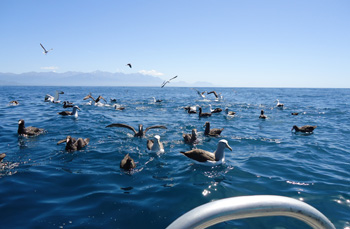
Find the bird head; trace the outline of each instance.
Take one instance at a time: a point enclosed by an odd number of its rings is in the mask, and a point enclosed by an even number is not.
[[[219,141],[219,145],[224,145],[224,147],[228,148],[231,152],[232,150],[232,149],[229,145],[227,140],[223,139]]]

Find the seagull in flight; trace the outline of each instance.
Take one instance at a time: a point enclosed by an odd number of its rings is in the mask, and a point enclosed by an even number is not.
[[[163,82],[163,84],[161,86],[162,89],[167,83],[170,83],[170,81],[178,77],[176,76],[168,80]]]
[[[126,64],[127,67],[128,65],[131,69],[132,67],[131,63],[127,63],[129,64]]]
[[[46,50],[44,46],[40,43],[40,46],[43,48],[44,52],[42,52],[46,55],[49,51],[54,50],[52,48],[48,50]]]

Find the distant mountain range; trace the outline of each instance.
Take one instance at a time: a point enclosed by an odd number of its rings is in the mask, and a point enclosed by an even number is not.
[[[105,72],[101,71],[97,71],[88,73],[78,72],[67,72],[63,73],[47,72],[31,72],[19,74],[9,73],[0,73],[0,85],[3,86],[52,86],[160,86],[164,80],[158,77],[136,73],[130,74]],[[188,83],[184,81],[178,81],[179,77],[166,86],[179,87],[212,87],[216,85],[206,82]]]

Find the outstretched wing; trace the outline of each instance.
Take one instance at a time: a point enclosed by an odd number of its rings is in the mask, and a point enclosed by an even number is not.
[[[44,50],[46,53],[47,51],[41,43],[40,44],[40,45]]]
[[[168,82],[178,77],[176,76],[170,79],[169,80]]]
[[[133,127],[126,124],[116,123],[112,123],[114,124],[111,124],[105,127],[120,127],[127,128],[131,130],[136,134],[137,132]]]
[[[148,130],[158,128],[164,129],[166,129],[168,128],[162,125],[154,125],[156,126],[151,126],[146,128],[144,132],[145,134]]]
[[[106,102],[107,102],[106,99],[101,96],[97,97],[100,99],[102,99]]]

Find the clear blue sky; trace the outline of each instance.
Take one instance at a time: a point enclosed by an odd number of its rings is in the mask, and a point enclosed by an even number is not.
[[[178,79],[188,82],[205,81],[219,85],[235,87],[345,87],[350,88],[350,1],[346,0],[295,0],[291,1],[275,0],[217,0],[156,0],[105,1],[93,0],[0,0],[0,72],[20,73],[34,71],[40,72],[51,71],[61,72],[74,71],[90,72],[98,70],[102,71],[132,73],[141,72],[153,74],[165,79],[178,75]],[[53,48],[53,52],[43,55],[40,42],[48,49]],[[133,66],[132,70],[125,66],[129,61]]]

